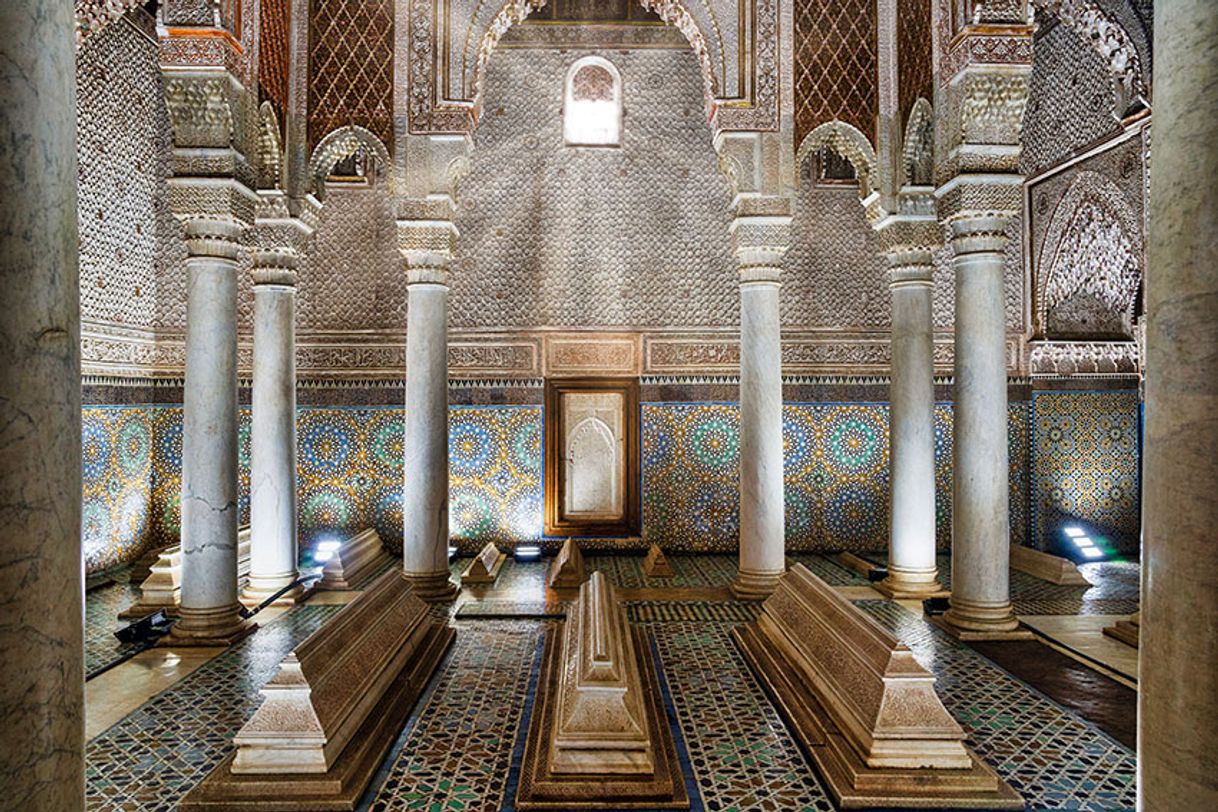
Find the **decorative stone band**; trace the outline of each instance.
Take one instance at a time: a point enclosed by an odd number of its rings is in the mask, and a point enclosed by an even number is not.
[[[1008,217],[999,212],[981,216],[962,216],[949,221],[949,230],[951,246],[956,256],[984,253],[1000,253],[1004,251],[1007,243],[1006,229],[1010,221]]]
[[[1022,209],[1023,177],[1017,174],[997,173],[993,174],[963,174],[952,177],[935,191],[937,213],[940,220],[948,224],[957,219],[1011,218]]]
[[[267,249],[256,249],[253,253],[253,267],[251,274],[253,284],[286,287],[295,287],[297,280],[297,271],[299,256],[295,250],[286,247]]]
[[[420,258],[407,258],[407,285],[422,284],[447,286],[449,274],[448,268],[451,261],[448,257],[429,256]]]
[[[561,674],[551,744],[551,768],[554,773],[623,774],[652,774],[656,768],[644,710],[642,683],[636,653],[622,606],[617,602],[615,589],[598,570],[580,588],[579,597],[568,611],[564,630]]]
[[[245,227],[242,223],[232,219],[227,219],[196,217],[187,217],[184,221],[184,235],[187,248],[191,257],[208,257],[235,261],[239,259],[242,249],[240,239]]]
[[[774,264],[765,264],[751,265],[741,264],[738,269],[738,280],[741,285],[760,283],[779,283],[781,276],[781,267]]]

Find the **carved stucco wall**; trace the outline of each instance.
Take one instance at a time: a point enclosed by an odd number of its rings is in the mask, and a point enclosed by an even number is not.
[[[84,319],[129,327],[150,328],[156,323],[158,294],[158,246],[163,237],[175,237],[175,225],[165,203],[165,183],[170,136],[163,103],[156,43],[125,18],[85,40],[77,59],[81,308]]]
[[[1031,176],[1069,157],[1074,152],[1111,136],[1120,130],[1119,124],[1113,113],[1115,95],[1107,66],[1102,56],[1080,35],[1043,12],[1038,17],[1043,27],[1035,37],[1033,69],[1024,123],[1021,169],[1025,175]]]
[[[571,148],[562,146],[562,84],[570,63],[593,51],[500,48],[488,62],[482,122],[475,134],[471,172],[461,185],[456,223],[460,232],[459,253],[452,279],[452,324],[457,327],[598,326],[723,326],[737,323],[738,296],[729,235],[729,190],[719,171],[703,107],[700,68],[688,47],[599,53],[614,63],[622,75],[625,116],[621,148]]]

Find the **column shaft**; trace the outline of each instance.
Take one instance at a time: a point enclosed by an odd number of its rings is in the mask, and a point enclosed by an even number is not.
[[[933,291],[931,255],[928,251],[912,256],[893,256],[891,275],[892,317],[890,411],[891,508],[888,576],[882,584],[886,591],[907,598],[941,591],[935,558],[935,531],[934,418],[932,295]]]
[[[37,0],[6,0],[0,7],[0,152],[0,296],[4,309],[0,324],[0,526],[0,592],[4,622],[0,627],[0,711],[7,726],[0,749],[0,784],[5,808],[28,810],[75,810],[84,809],[83,594],[81,539],[81,418],[73,19],[72,4]]]
[[[1009,494],[1005,308],[1004,303],[1005,217],[955,219],[951,224],[956,297],[955,346],[955,389],[953,481],[952,602],[944,619],[956,630],[971,634],[1003,634],[1017,629],[1009,598]]]
[[[1146,439],[1138,729],[1139,771],[1139,810],[1197,810],[1218,808],[1218,772],[1215,768],[1213,731],[1218,725],[1218,590],[1213,571],[1218,539],[1218,302],[1218,64],[1218,5],[1208,0],[1183,0],[1156,4],[1154,118],[1147,273]]]
[[[415,582],[416,590],[426,599],[441,600],[452,597],[456,590],[449,578],[447,555],[449,535],[448,488],[447,323],[448,287],[441,276],[422,275],[428,281],[412,281],[408,289],[406,412],[403,508],[404,526],[403,563],[405,574]]]
[[[731,590],[740,598],[759,599],[771,593],[785,569],[781,353],[778,268],[772,268],[770,274],[751,273],[754,278],[741,282],[740,409],[740,506],[739,572]]]
[[[187,243],[191,254],[187,260],[188,282],[181,505],[182,559],[181,618],[164,642],[176,645],[213,645],[229,643],[251,630],[239,616],[237,575],[238,477],[237,458],[238,448],[236,282],[239,224],[221,221],[189,220],[186,224]]]
[[[251,575],[242,599],[247,603],[261,602],[298,579],[297,525],[295,351],[295,274],[290,268],[258,267],[254,272],[254,347],[252,393],[253,420],[251,442]],[[304,591],[298,588],[284,597],[293,601]],[[267,252],[272,264],[279,252]]]

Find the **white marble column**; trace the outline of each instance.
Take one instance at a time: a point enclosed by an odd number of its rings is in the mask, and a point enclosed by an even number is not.
[[[83,595],[81,536],[81,417],[75,123],[76,112],[72,4],[29,0],[5,0],[0,6],[0,224],[0,527],[0,613],[0,713],[6,726],[0,745],[0,807],[17,810],[79,810],[84,808]]]
[[[1006,339],[1004,289],[1006,217],[959,217],[949,222],[955,278],[955,399],[954,403],[952,589],[950,608],[943,617],[951,631],[965,637],[994,637],[1015,631],[1018,625],[1009,600],[1009,514]]]
[[[252,273],[254,301],[251,460],[251,502],[250,571],[249,582],[242,594],[242,603],[258,605],[299,578],[297,539],[295,316],[297,254],[289,248],[256,251]],[[295,602],[305,593],[299,584],[280,599],[285,602]]]
[[[1208,0],[1178,0],[1156,4],[1154,113],[1146,290],[1147,311],[1146,414],[1138,730],[1139,770],[1139,810],[1218,810],[1218,773],[1214,740],[1218,719],[1218,585],[1214,572],[1218,539],[1218,115],[1218,4]]]
[[[758,242],[758,237],[774,237],[773,228],[785,236],[789,228],[789,217],[737,217],[732,226],[739,266],[739,284],[741,303],[740,372],[739,398],[740,404],[740,496],[739,571],[730,588],[737,599],[760,600],[772,593],[785,570],[783,450],[782,423],[781,337],[779,301],[781,262],[787,244],[773,245]]]
[[[891,344],[890,426],[890,471],[891,505],[888,575],[879,586],[892,597],[917,598],[941,592],[935,557],[935,506],[933,348],[932,297],[933,254],[928,248],[889,252],[892,331]]]
[[[255,628],[240,617],[237,581],[238,466],[237,461],[237,271],[242,225],[226,220],[197,218],[185,220],[188,260],[187,318],[181,501],[182,575],[180,618],[163,643],[169,645],[228,645]]]
[[[447,549],[449,540],[447,354],[448,252],[408,251],[407,255],[408,307],[403,514],[404,523],[403,570],[422,598],[436,602],[453,598],[458,588],[449,578]]]

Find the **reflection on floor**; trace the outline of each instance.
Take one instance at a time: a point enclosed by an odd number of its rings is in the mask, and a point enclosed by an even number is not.
[[[674,556],[675,579],[643,579],[635,557],[588,556],[588,569],[601,569],[625,592],[628,617],[652,634],[687,752],[700,807],[707,810],[832,810],[833,804],[728,637],[731,626],[754,618],[756,606],[729,600],[673,600],[681,594],[720,594],[735,574],[735,560],[727,556]],[[493,589],[465,590],[452,608],[458,639],[413,714],[365,804],[370,809],[511,810],[514,766],[527,723],[529,684],[538,666],[544,618],[509,618],[513,606],[562,608],[544,589],[545,562],[522,564],[509,559]],[[196,663],[156,661],[148,651],[90,683],[88,773],[90,810],[174,809],[180,797],[224,756],[232,736],[259,703],[257,690],[289,650],[337,612],[349,595],[320,592],[310,603],[264,620],[256,634],[209,660]],[[945,705],[970,732],[973,746],[1038,809],[1120,809],[1134,806],[1134,755],[1130,749],[975,651],[942,634],[909,608],[878,598],[864,578],[824,556],[792,554],[894,632],[936,676]],[[1054,614],[1086,614],[1119,602],[1121,607],[1106,614],[1127,614],[1136,608],[1137,566],[1103,564],[1086,575],[1099,585],[1088,590],[1012,577],[1013,595],[1024,606],[1074,607]],[[99,597],[89,600],[89,633],[101,639],[121,600]],[[103,679],[127,681],[126,697],[103,703],[97,696],[111,694]],[[132,698],[142,690],[148,701],[126,712]]]

